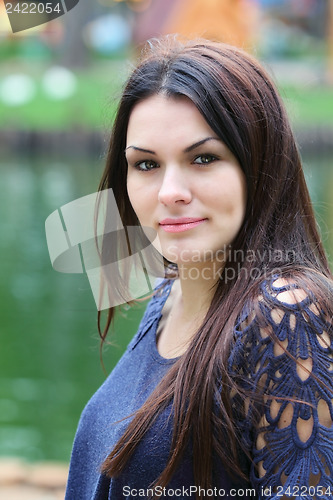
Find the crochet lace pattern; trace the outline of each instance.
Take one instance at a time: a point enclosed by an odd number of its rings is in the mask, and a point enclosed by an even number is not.
[[[252,485],[256,488],[259,499],[333,499],[333,346],[332,319],[325,317],[316,299],[292,282],[280,278],[272,282],[266,281],[261,285],[261,294],[258,298],[259,315],[253,311],[244,313],[237,324],[235,332],[235,344],[229,360],[230,373],[238,379],[246,391],[263,394],[263,404],[251,403],[251,397],[246,398],[243,408],[243,417],[236,423],[253,460],[250,477]],[[239,414],[240,399],[234,396],[235,413]]]

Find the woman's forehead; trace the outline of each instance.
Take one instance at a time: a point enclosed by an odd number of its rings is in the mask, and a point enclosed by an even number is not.
[[[175,98],[157,94],[138,102],[133,109],[130,115],[127,130],[127,146],[134,140],[146,139],[150,135],[153,141],[159,134],[161,138],[166,137],[173,138],[182,136],[185,140],[195,134],[196,137],[201,135],[208,136],[216,136],[210,126],[192,101],[186,97],[179,97]]]

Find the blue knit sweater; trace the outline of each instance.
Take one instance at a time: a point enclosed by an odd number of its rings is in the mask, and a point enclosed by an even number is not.
[[[291,497],[302,500],[311,498],[326,499],[333,498],[333,383],[332,326],[323,319],[314,300],[302,291],[295,303],[285,303],[286,293],[296,285],[275,286],[277,282],[263,282],[258,303],[261,319],[248,309],[244,310],[235,328],[235,341],[229,360],[229,372],[236,377],[241,376],[244,388],[270,394],[257,427],[252,428],[252,406],[242,413],[239,402],[235,397],[236,415],[243,415],[236,424],[254,460],[249,469],[249,484],[234,484],[217,460],[214,464],[215,491],[202,491],[204,498],[237,498],[278,499]],[[158,418],[139,444],[124,470],[117,478],[109,479],[99,472],[101,465],[128,425],[128,417],[142,405],[175,360],[162,358],[156,349],[156,333],[162,309],[172,286],[171,281],[151,299],[138,330],[118,364],[84,409],[78,427],[73,448],[65,500],[120,500],[126,498],[148,498],[150,486],[163,470],[168,460],[172,431],[169,406]],[[158,498],[196,498],[190,445],[167,489],[155,491]]]

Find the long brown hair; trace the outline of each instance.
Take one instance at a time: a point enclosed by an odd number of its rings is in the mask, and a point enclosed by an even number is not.
[[[328,264],[319,236],[294,137],[281,99],[271,78],[252,56],[233,46],[202,40],[183,42],[167,39],[150,43],[142,60],[130,75],[122,96],[113,129],[106,166],[99,189],[113,188],[124,226],[140,225],[131,205],[126,190],[127,165],[124,154],[128,122],[133,106],[156,93],[175,98],[185,96],[192,101],[210,126],[236,157],[244,172],[247,184],[247,203],[244,221],[236,238],[206,317],[187,350],[173,365],[154,391],[137,413],[103,465],[103,471],[111,477],[119,474],[157,415],[172,402],[174,427],[169,460],[156,484],[167,486],[189,441],[193,442],[193,465],[196,484],[207,488],[212,485],[212,456],[218,455],[228,470],[243,474],[238,458],[239,440],[234,424],[230,390],[238,391],[245,398],[236,382],[228,373],[227,362],[233,339],[233,328],[246,300],[255,299],[261,281],[276,272],[276,265],[271,252],[279,252],[279,276],[299,276],[304,286],[315,291],[325,304],[325,288],[331,277]],[[104,341],[115,311],[111,308],[104,330],[99,322],[101,336]],[[243,258],[249,250],[260,256],[257,260]],[[212,410],[217,397],[219,402],[218,411]],[[233,270],[233,279],[227,279],[226,272]],[[228,439],[228,446],[223,443],[221,435]],[[220,392],[221,380],[225,389]]]

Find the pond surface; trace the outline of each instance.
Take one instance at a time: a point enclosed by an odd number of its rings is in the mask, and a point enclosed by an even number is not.
[[[78,419],[85,403],[105,379],[99,357],[99,342],[96,324],[96,309],[88,281],[84,275],[62,274],[55,272],[51,266],[46,244],[44,226],[46,217],[57,208],[81,196],[95,192],[102,169],[102,160],[71,159],[57,160],[22,158],[2,160],[0,166],[0,241],[1,257],[0,302],[0,455],[13,455],[34,460],[51,459],[68,461]],[[333,262],[333,157],[305,159],[305,170],[326,247]],[[136,330],[144,305],[127,312],[127,320],[117,321],[117,334],[112,345],[105,351],[104,358],[107,373],[111,370]]]
[[[99,339],[96,324],[97,311],[87,278],[83,275],[57,273],[51,266],[46,243],[44,226],[47,216],[62,205],[79,197],[96,191],[102,167],[98,161],[75,160],[67,161],[30,160],[22,159],[2,161],[0,165],[0,243],[2,267],[0,285],[0,455],[12,455],[34,459],[49,459],[68,460],[74,433],[80,413],[88,399],[105,379],[99,356]],[[111,370],[135,331],[142,312],[142,307],[128,313],[129,317],[125,327],[120,323],[121,334],[105,352],[104,361],[107,372]]]

